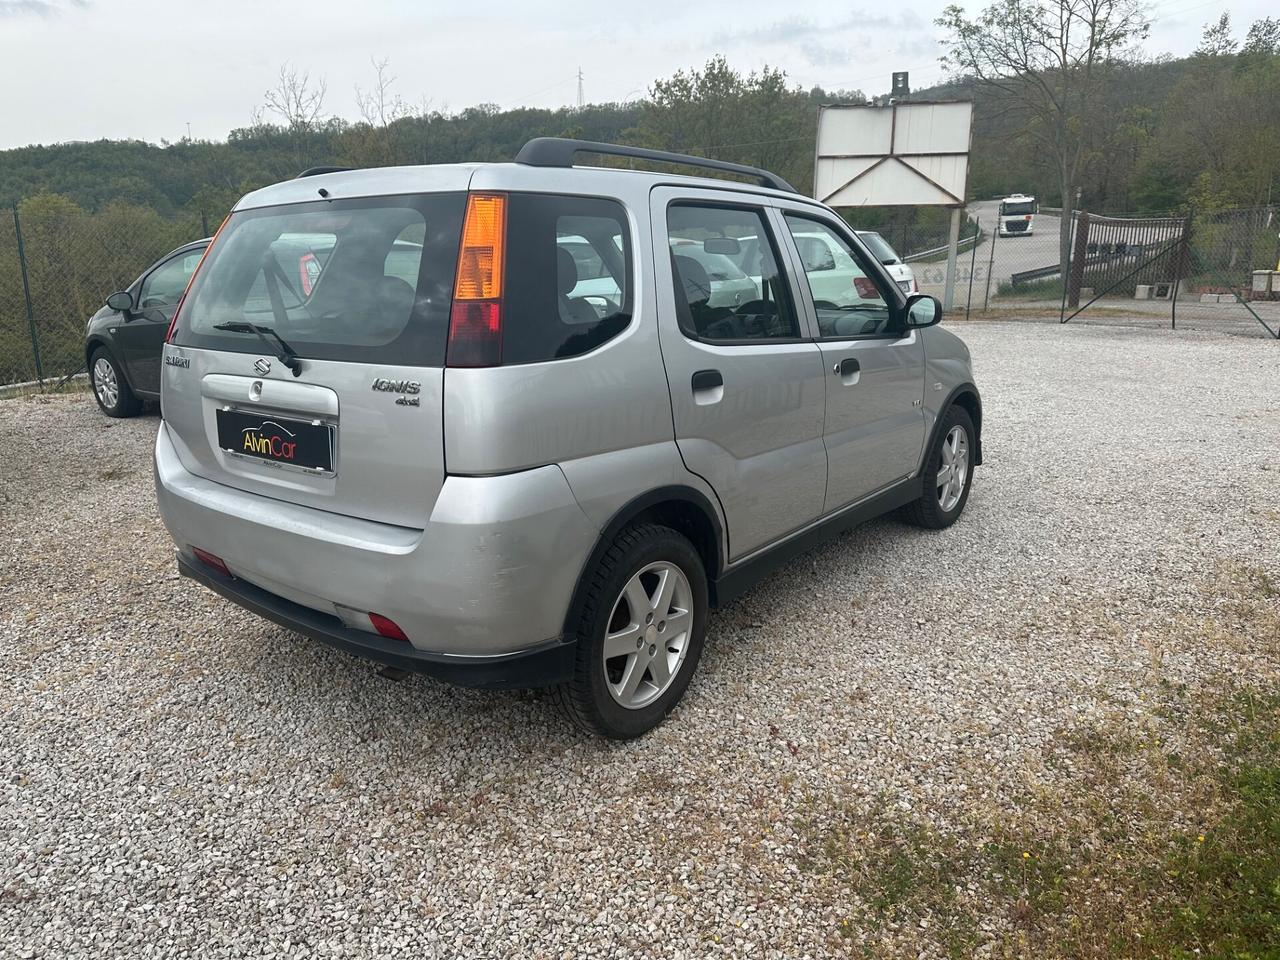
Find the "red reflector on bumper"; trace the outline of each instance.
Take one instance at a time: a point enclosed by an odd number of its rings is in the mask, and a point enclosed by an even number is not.
[[[391,639],[408,642],[408,638],[399,626],[393,621],[376,613],[370,612],[368,616],[371,623],[378,634]]]
[[[192,549],[195,556],[199,561],[228,577],[233,576],[224,561],[218,557],[201,549],[193,547]]]

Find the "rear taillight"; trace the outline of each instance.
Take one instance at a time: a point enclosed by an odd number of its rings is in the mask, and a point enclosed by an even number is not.
[[[201,563],[219,572],[230,579],[233,576],[224,561],[220,558],[199,548],[192,547],[195,556]]]
[[[209,253],[229,219],[229,214],[219,226],[205,249],[182,294],[179,299],[165,337],[165,344],[171,342],[177,327],[178,319],[183,305],[193,282]]]
[[[502,326],[501,322],[506,230],[506,195],[473,193],[469,196],[462,236],[450,320],[446,364],[452,367],[481,367],[498,365],[501,361]]]
[[[376,613],[370,612],[368,616],[371,623],[377,633],[384,637],[400,641],[408,642],[408,638],[400,627],[393,621]]]

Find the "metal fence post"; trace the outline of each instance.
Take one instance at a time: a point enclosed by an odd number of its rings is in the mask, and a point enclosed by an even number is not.
[[[19,213],[18,203],[15,201],[12,206],[14,225],[20,269],[22,280],[29,331],[34,362],[37,377],[43,389],[44,377],[40,353],[38,333],[35,323],[33,304],[30,289],[29,277]]]
[[[1182,237],[1174,256],[1174,267],[1172,285],[1170,293],[1171,309],[1171,329],[1176,331],[1176,308],[1179,290],[1184,274],[1189,272],[1190,248],[1190,241],[1194,211],[1194,207],[1189,207],[1187,215],[1184,219]]]
[[[999,217],[997,217],[997,230],[996,234],[990,235],[990,251],[988,268],[988,272],[986,280],[984,300],[984,313],[989,311],[990,290],[992,279],[994,260],[994,251],[999,235]]]
[[[966,321],[970,316],[973,288],[974,275],[976,268],[976,253],[981,231],[980,230],[980,218],[975,218],[975,230],[973,246],[971,253],[971,265],[966,306]]]
[[[1078,307],[1085,263],[1087,256],[1087,247],[1089,232],[1089,212],[1081,211],[1077,220],[1074,246],[1070,266],[1070,277],[1067,288],[1067,297],[1070,308]]]
[[[208,220],[207,218],[207,214],[202,208],[201,213],[201,224],[202,230],[201,237],[206,237],[210,236]]]

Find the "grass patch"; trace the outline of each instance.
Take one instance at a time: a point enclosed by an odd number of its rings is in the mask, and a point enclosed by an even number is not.
[[[1027,781],[1010,799],[957,806],[931,824],[886,802],[860,805],[813,797],[796,827],[803,844],[802,870],[823,882],[825,894],[841,916],[832,935],[866,956],[937,954],[955,957],[1128,958],[1135,960],[1280,960],[1280,693],[1273,677],[1220,676],[1191,688],[1155,679],[1138,704],[1122,702],[1108,715],[1060,731]],[[1213,586],[1219,610],[1207,621],[1174,624],[1178,642],[1220,643],[1238,634],[1256,651],[1280,651],[1280,586],[1262,569],[1229,565]],[[1008,771],[991,770],[993,782]]]
[[[1057,277],[1034,281],[1026,282],[1015,286],[1011,281],[1002,281],[997,285],[996,296],[1002,299],[1051,300],[1061,300],[1063,293],[1063,285],[1061,279]]]

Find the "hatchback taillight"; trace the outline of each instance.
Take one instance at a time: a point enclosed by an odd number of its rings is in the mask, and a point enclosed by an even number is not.
[[[506,195],[474,193],[468,197],[450,318],[446,365],[453,367],[481,367],[498,365],[501,361],[502,331],[501,317],[506,231]]]

